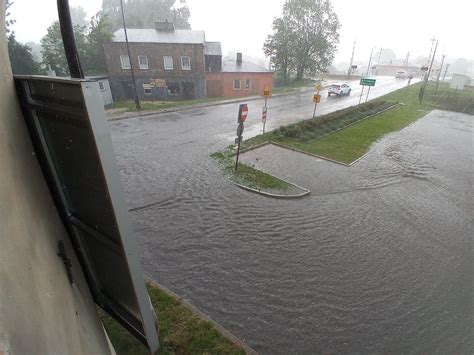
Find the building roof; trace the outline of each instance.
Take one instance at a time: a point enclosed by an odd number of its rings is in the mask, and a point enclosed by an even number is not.
[[[220,42],[205,42],[205,55],[213,55],[220,56],[222,55],[221,44]]]
[[[156,29],[127,29],[128,41],[135,43],[153,43],[200,44],[204,44],[205,40],[205,32],[197,30],[176,30],[167,32],[163,31],[156,31]],[[114,33],[113,42],[125,42],[125,35],[123,29],[119,29]]]
[[[239,63],[238,64],[236,60],[226,60],[222,62],[222,72],[247,73],[271,73],[273,72],[269,70],[263,67],[262,67],[250,62],[243,61]]]

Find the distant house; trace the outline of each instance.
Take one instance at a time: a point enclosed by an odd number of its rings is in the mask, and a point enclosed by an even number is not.
[[[220,71],[208,71],[206,77],[207,97],[216,97],[220,96],[227,97],[242,97],[262,94],[266,85],[272,91],[273,83],[273,72],[267,69],[250,62],[243,61],[242,57],[242,53],[237,53],[236,60],[228,60],[222,61],[222,67]]]
[[[127,54],[124,30],[120,29],[114,33],[113,42],[103,44],[104,48],[108,73],[114,100],[133,99],[133,93],[131,85],[131,67],[133,67],[138,94],[140,100],[166,100],[206,98],[206,88],[205,50],[206,46],[204,31],[188,30],[177,30],[172,22],[155,22],[155,29],[127,29],[131,58]]]

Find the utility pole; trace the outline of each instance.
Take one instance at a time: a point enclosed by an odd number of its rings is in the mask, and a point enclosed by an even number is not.
[[[377,64],[378,66],[380,63],[381,57],[383,49],[381,46],[378,59]]]
[[[432,44],[431,45],[430,54],[428,59],[428,63],[430,62],[432,53],[433,51],[433,47],[436,40],[434,36],[433,37],[431,40]]]
[[[369,74],[369,70],[371,65],[373,55],[373,51],[375,47],[372,47],[370,56],[368,66],[367,65],[366,78]],[[361,101],[364,91],[365,86],[362,86],[362,88],[359,100],[359,103],[360,105]],[[370,91],[370,86],[369,89]]]
[[[410,54],[409,50],[407,53],[407,55],[405,61],[405,68],[407,68],[409,60]]]
[[[439,69],[437,77],[436,86],[435,92],[437,92],[439,84],[439,81],[442,69],[443,69],[444,61],[446,56],[443,52],[442,58],[441,65]]]
[[[420,89],[419,95],[419,99],[421,105],[423,100],[423,99],[427,84],[428,81],[431,74],[432,66],[433,66],[434,58],[435,58],[438,44],[438,40],[436,40],[436,45],[434,49],[433,56],[432,56],[430,65],[426,76],[425,77],[424,82]]]
[[[445,70],[443,77],[443,81],[445,81],[445,80],[449,66],[451,65],[449,64],[447,64]]]
[[[352,70],[352,68],[354,56],[356,44],[356,38],[354,41],[352,53],[349,67],[348,72],[348,76],[351,76]]]
[[[123,24],[125,37],[127,50],[130,66],[132,81],[132,87],[134,94],[134,98],[137,111],[141,109],[140,102],[138,96],[135,79],[132,61],[132,57],[131,57],[128,39],[128,36],[126,28],[125,16],[124,15],[123,0],[120,0]]]

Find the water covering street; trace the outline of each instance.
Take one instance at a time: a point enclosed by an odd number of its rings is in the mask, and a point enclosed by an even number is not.
[[[243,154],[243,161],[312,190],[310,197],[299,200],[276,200],[240,190],[227,179],[208,155],[231,144],[235,136],[237,103],[110,122],[112,138],[146,274],[191,302],[258,351],[267,354],[330,352],[380,352],[457,353],[473,351],[473,256],[472,252],[473,220],[473,121],[471,116],[435,111],[402,130],[391,134],[375,144],[367,156],[350,168],[271,146]],[[310,91],[269,100],[267,130],[311,116],[313,107]],[[357,104],[359,85],[354,85],[350,97],[322,99],[318,114]],[[261,133],[259,118],[263,100],[249,101],[249,116],[243,139]],[[406,85],[405,81],[381,78],[370,97],[379,96]]]

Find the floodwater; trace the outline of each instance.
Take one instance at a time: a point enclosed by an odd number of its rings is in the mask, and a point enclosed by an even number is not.
[[[275,200],[240,190],[225,179],[208,155],[218,143],[199,150],[194,140],[180,140],[176,146],[167,145],[154,138],[153,131],[167,128],[167,122],[112,125],[113,138],[139,244],[145,273],[188,300],[258,351],[265,354],[358,352],[365,353],[470,353],[474,351],[473,280],[473,175],[473,116],[435,111],[402,130],[385,137],[360,161],[350,168],[271,146],[247,153],[241,158],[261,169],[313,190],[310,196],[300,200]]]

